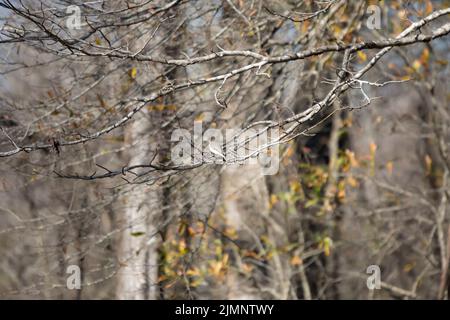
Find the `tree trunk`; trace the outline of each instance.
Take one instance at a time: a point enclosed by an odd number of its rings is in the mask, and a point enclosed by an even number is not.
[[[156,299],[158,291],[157,283],[158,275],[158,256],[159,236],[157,232],[157,222],[161,210],[159,193],[154,189],[145,185],[138,185],[130,187],[130,193],[126,196],[123,217],[120,224],[122,231],[119,247],[118,260],[120,267],[118,274],[116,294],[117,299],[131,299],[135,300]],[[137,164],[148,163],[153,158],[150,148],[150,141],[141,138],[145,133],[150,131],[150,122],[144,118],[139,118],[131,127],[130,138],[131,144],[136,144],[131,151],[130,164]]]

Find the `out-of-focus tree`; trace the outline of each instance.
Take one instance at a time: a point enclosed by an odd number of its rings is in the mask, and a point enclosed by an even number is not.
[[[6,258],[1,261],[0,292],[3,296],[82,298],[114,297],[121,299],[218,298],[315,299],[393,297],[448,298],[450,246],[448,195],[449,190],[448,37],[450,30],[448,1],[263,1],[220,0],[128,1],[1,1],[0,133],[1,207],[0,251]],[[372,264],[382,267],[381,292],[367,290],[365,270]],[[181,163],[174,158],[179,141],[173,139],[175,131],[189,137],[191,154]],[[66,289],[67,269],[71,264],[81,268],[81,285],[79,292]],[[262,163],[248,163],[264,153],[279,161],[278,172],[268,176]],[[220,140],[205,139],[209,128],[235,133]],[[275,129],[279,134],[255,149],[248,146]]]

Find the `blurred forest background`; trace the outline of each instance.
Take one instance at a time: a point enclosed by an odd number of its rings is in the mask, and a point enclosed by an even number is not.
[[[450,185],[449,32],[450,1],[417,0],[367,1],[216,0],[18,1],[0,1],[0,298],[30,299],[448,299],[450,246]],[[181,128],[191,132],[200,121],[204,129],[279,127],[284,139],[279,144],[279,172],[265,176],[259,164],[215,164],[175,165],[171,160],[173,131]],[[381,268],[381,290],[368,290],[366,269],[373,264]],[[80,267],[81,289],[67,289],[68,268],[71,264]]]

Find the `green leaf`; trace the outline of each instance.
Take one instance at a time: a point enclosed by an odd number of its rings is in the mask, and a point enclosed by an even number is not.
[[[312,199],[307,201],[304,207],[307,208],[311,207],[317,204],[318,202],[318,198],[314,198]]]
[[[131,232],[130,235],[136,237],[137,237],[141,236],[145,234],[145,232],[142,232],[138,231],[136,232]]]

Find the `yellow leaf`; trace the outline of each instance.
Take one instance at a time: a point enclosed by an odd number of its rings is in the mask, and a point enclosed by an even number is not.
[[[329,237],[325,237],[321,242],[320,247],[323,248],[325,256],[327,256],[328,257],[331,253],[331,248],[333,244],[333,242],[331,238]]]
[[[360,51],[358,51],[357,54],[359,58],[362,62],[365,62],[367,60],[367,56],[364,52]]]
[[[394,70],[398,69],[396,65],[393,63],[388,63],[388,65],[387,65],[389,69]]]
[[[337,25],[333,25],[331,28],[333,32],[334,35],[336,35],[336,38],[342,31],[342,29]]]
[[[190,226],[187,228],[187,230],[190,236],[194,236],[196,233],[195,229]]]
[[[400,19],[405,19],[407,18],[407,14],[406,10],[403,9],[399,11],[398,12],[397,14]]]
[[[417,59],[417,60],[414,61],[412,67],[416,72],[419,71],[422,65],[421,61]]]
[[[242,268],[244,272],[244,273],[248,274],[251,273],[252,269],[253,271],[253,266],[249,264],[245,263],[243,265],[242,263]]]
[[[269,206],[269,208],[272,208],[277,202],[278,204],[278,196],[274,194],[273,193],[270,197]]]
[[[302,27],[301,30],[304,35],[308,30],[308,28],[310,23],[307,19],[307,21],[305,21],[302,23]]]
[[[186,247],[186,243],[182,238],[178,244],[178,250],[181,255],[183,255],[187,253],[188,251]]]
[[[290,145],[286,151],[286,157],[289,158],[294,154],[294,148],[291,146]]]
[[[196,279],[188,284],[192,287],[196,287],[200,286],[203,282],[203,279],[201,278],[196,278]]]
[[[211,265],[211,270],[210,268],[211,273],[215,276],[219,276],[223,265],[221,261],[213,261],[209,264]]]
[[[425,157],[425,161],[426,175],[430,175],[432,171],[432,158],[427,154]]]
[[[131,70],[130,68],[129,75],[131,79],[135,79],[137,75],[137,70],[134,66]]]
[[[190,269],[186,271],[186,275],[190,276],[194,276],[199,275],[199,273],[198,269]]]
[[[290,183],[290,188],[293,193],[298,193],[300,190],[300,183],[298,181],[294,181]]]
[[[411,80],[411,77],[409,75],[405,75],[405,76],[400,77],[400,80],[406,81]]]
[[[101,40],[98,38],[95,39],[95,44],[97,45],[101,45]]]
[[[203,121],[205,117],[204,113],[201,113],[197,115],[194,120],[196,122],[201,122]]]
[[[359,163],[356,158],[355,153],[347,149],[346,149],[345,153],[347,158],[350,163],[350,166],[354,168],[358,167],[359,165]]]
[[[377,149],[377,145],[373,142],[371,142],[369,146],[370,154],[372,158],[374,157]]]
[[[344,202],[345,198],[346,198],[346,194],[345,189],[340,189],[337,194],[337,196],[341,203]]]
[[[238,238],[237,231],[235,228],[231,227],[226,227],[224,231],[224,233],[228,238],[233,239],[233,240]]]
[[[413,263],[408,263],[404,265],[403,270],[406,273],[410,272],[413,268],[414,270],[415,264],[415,262],[411,262]]]
[[[393,169],[393,163],[394,162],[390,161],[386,163],[386,168],[387,170],[389,175],[392,175]]]
[[[433,11],[433,6],[430,0],[427,0],[426,2],[426,6],[425,11],[426,15],[428,15],[432,13]]]
[[[303,262],[301,258],[297,255],[296,255],[292,257],[290,261],[290,264],[294,266],[301,265]]]
[[[359,186],[359,185],[358,181],[354,178],[355,177],[349,176],[347,179],[348,184],[352,187],[355,188]]]
[[[167,289],[171,288],[176,282],[177,281],[171,281],[173,282],[169,282],[167,285],[166,284],[164,288]]]
[[[223,266],[227,266],[229,258],[229,256],[227,252],[226,255],[225,253],[222,259],[222,262]]]
[[[348,128],[352,127],[352,118],[348,117],[350,118],[343,119],[342,121],[342,125],[345,127],[350,127]]]
[[[424,64],[428,63],[430,56],[430,52],[428,48],[425,48],[422,53],[420,59],[420,61],[423,65]]]
[[[163,275],[161,275],[158,277],[158,281],[160,282],[163,281],[167,279],[167,276]]]

